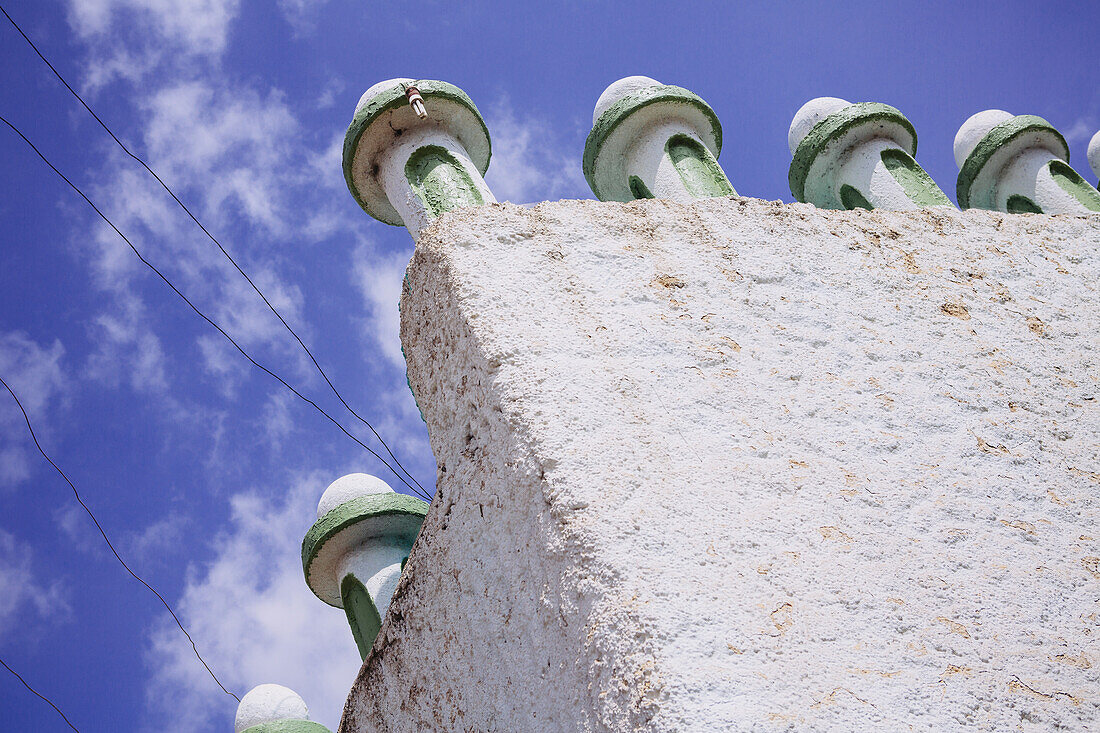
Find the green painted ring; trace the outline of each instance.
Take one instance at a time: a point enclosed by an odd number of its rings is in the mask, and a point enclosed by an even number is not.
[[[790,189],[797,201],[804,202],[806,180],[813,164],[820,153],[833,141],[856,127],[886,120],[902,125],[912,137],[912,148],[906,151],[912,156],[916,154],[917,138],[915,129],[908,119],[896,108],[882,103],[865,102],[850,105],[828,115],[817,123],[805,136],[799,144],[792,158],[788,178]]]
[[[333,594],[320,592],[320,586],[334,585],[337,589],[334,596],[339,597],[339,578],[314,579],[311,574],[312,565],[326,544],[345,531],[364,522],[388,516],[406,516],[415,518],[416,531],[411,533],[414,539],[430,505],[419,499],[401,494],[388,492],[362,496],[343,503],[332,509],[314,523],[303,540],[302,547],[303,569],[307,584],[316,595],[327,603],[325,596]]]
[[[403,86],[396,86],[378,94],[357,110],[346,132],[343,144],[342,167],[346,185],[358,205],[371,216],[386,223],[391,223],[377,214],[363,197],[354,181],[352,168],[356,150],[365,131],[385,113],[409,105]],[[432,80],[416,80],[411,85],[417,87],[426,103],[432,98],[445,100],[466,107],[479,122],[484,140],[486,154],[483,160],[472,161],[483,176],[487,170],[491,156],[491,140],[487,126],[480,112],[470,97],[460,88],[447,82]]]
[[[629,95],[618,101],[605,111],[595,122],[586,140],[582,162],[583,174],[598,199],[603,197],[595,182],[595,165],[603,144],[612,133],[626,118],[642,108],[655,104],[667,103],[688,105],[702,111],[710,123],[715,145],[713,153],[717,159],[722,147],[722,130],[720,122],[713,110],[701,97],[684,88],[672,85],[658,85],[645,88]]]
[[[970,194],[972,185],[990,159],[999,149],[1024,135],[1032,133],[1045,133],[1050,137],[1050,141],[1061,148],[1064,154],[1060,156],[1065,162],[1069,162],[1069,148],[1063,136],[1046,119],[1033,115],[1017,115],[993,127],[976,145],[962,165],[957,180],[956,195],[959,206],[963,209],[970,208]]]
[[[242,733],[331,733],[330,729],[318,723],[306,720],[282,720],[257,725],[245,729]]]

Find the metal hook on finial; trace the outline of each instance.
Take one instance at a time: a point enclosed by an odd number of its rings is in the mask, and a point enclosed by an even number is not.
[[[423,119],[427,117],[424,101],[417,87],[413,85],[408,85],[405,90],[405,93],[410,105],[418,118]]]

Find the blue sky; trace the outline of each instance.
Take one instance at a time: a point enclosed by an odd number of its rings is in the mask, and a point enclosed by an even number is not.
[[[990,107],[1045,116],[1069,138],[1074,166],[1089,180],[1084,147],[1100,125],[1100,7],[1095,3],[607,3],[365,2],[361,0],[4,0],[3,5],[126,143],[151,163],[284,312],[352,405],[374,423],[419,482],[431,488],[436,471],[424,428],[406,385],[397,335],[397,296],[412,244],[405,230],[377,223],[358,210],[343,184],[339,145],[359,94],[375,81],[400,76],[443,79],[463,87],[483,110],[494,141],[488,181],[498,198],[517,202],[592,197],[578,169],[593,104],[608,82],[638,73],[693,89],[711,103],[725,127],[722,165],[741,195],[788,201],[786,129],[801,103],[820,95],[893,104],[909,116],[921,137],[917,159],[953,199],[952,137],[966,116]],[[17,137],[0,128],[0,249],[0,373],[23,398],[47,451],[67,471],[127,559],[177,607],[215,673],[239,695],[260,682],[284,683],[302,693],[317,719],[334,727],[359,661],[342,613],[313,598],[302,580],[298,548],[326,483],[351,470],[391,477],[377,461],[248,363],[169,291]],[[235,707],[201,668],[157,601],[119,569],[65,485],[33,448],[13,402],[2,392],[0,412],[0,656],[60,705],[81,730],[229,731]],[[366,439],[256,295],[158,186],[108,138],[1,18],[0,112],[33,139],[180,288],[256,356]],[[7,730],[63,730],[57,715],[0,669],[0,719]]]

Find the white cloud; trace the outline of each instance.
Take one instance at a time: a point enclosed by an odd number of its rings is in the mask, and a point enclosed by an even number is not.
[[[188,25],[188,12],[201,4],[187,0],[176,15],[156,0],[98,0],[73,16],[89,48],[87,84],[104,84],[119,76],[141,82],[122,89],[135,110],[133,145],[219,239],[307,342],[311,342],[302,292],[281,274],[282,249],[338,237],[351,239],[364,222],[349,204],[340,174],[342,130],[321,141],[306,137],[296,115],[278,90],[237,83],[218,69],[238,3],[212,4],[211,22]],[[190,568],[176,607],[203,654],[225,684],[239,694],[264,681],[285,684],[302,694],[318,719],[334,729],[360,660],[342,611],[325,606],[304,586],[299,545],[314,516],[316,498],[334,475],[302,479],[279,501],[249,493],[232,496],[228,529],[216,535],[211,563]],[[96,285],[110,295],[95,320],[96,355],[88,361],[88,373],[108,383],[156,391],[175,424],[213,426],[209,469],[224,473],[226,421],[206,405],[173,403],[174,380],[195,364],[229,397],[252,369],[236,351],[203,323],[194,327],[193,355],[185,354],[188,345],[159,340],[162,324],[187,308],[145,269],[113,231],[99,226],[77,242],[92,264]],[[296,344],[240,275],[151,179],[118,151],[108,153],[90,194],[151,261],[258,359],[293,382],[320,383]],[[371,343],[380,354],[370,413],[396,450],[406,455],[427,451],[423,432],[404,381],[396,314],[406,254],[355,262],[370,311]],[[147,649],[147,721],[149,729],[180,731],[226,729],[236,704],[213,683],[170,618],[164,615],[151,633]],[[274,451],[293,438],[295,400],[272,390],[261,413],[247,421]],[[180,537],[182,521],[155,525],[128,540],[136,557],[162,552],[165,537]],[[62,511],[56,520],[73,538],[85,535],[77,514]],[[282,0],[283,12],[305,16],[307,1]],[[116,46],[146,28],[149,38]],[[332,85],[320,100],[331,104],[339,90]],[[171,46],[183,47],[183,55],[169,60]],[[288,362],[297,368],[297,381],[287,373]],[[137,19],[130,32],[119,28]]]
[[[284,501],[271,501],[254,494],[239,494],[231,498],[231,529],[215,540],[216,554],[209,566],[190,569],[186,586],[176,608],[204,657],[225,685],[240,695],[258,683],[281,683],[300,693],[311,708],[311,717],[335,729],[343,704],[359,667],[359,657],[343,612],[323,604],[306,587],[301,566],[300,542],[315,515],[316,502],[331,476],[314,475],[299,481],[290,489]],[[223,694],[195,657],[189,644],[166,615],[152,635],[146,657],[153,676],[146,693],[151,730],[193,731],[223,729],[235,711],[235,702]]]
[[[53,519],[58,528],[68,541],[68,547],[107,559],[104,554],[107,550],[100,535],[84,509],[74,500],[68,500],[53,511]]]
[[[151,165],[175,187],[186,186],[203,196],[207,215],[216,214],[224,207],[275,233],[282,233],[291,222],[284,220],[285,184],[295,181],[295,172],[298,124],[281,94],[275,91],[262,95],[249,88],[218,87],[208,82],[193,81],[171,84],[156,91],[142,103],[147,117],[144,128],[144,141]]]
[[[573,146],[563,132],[532,116],[517,117],[506,97],[486,109],[486,121],[491,132],[493,152],[486,178],[487,183],[498,200],[524,203],[568,197],[586,197],[590,195],[580,168],[580,151]]]
[[[125,557],[130,558],[138,566],[147,567],[153,562],[178,549],[180,541],[184,539],[183,532],[190,520],[182,514],[172,513],[149,525],[142,531],[127,538],[128,545]]]
[[[284,16],[293,28],[297,34],[304,34],[314,29],[314,15],[328,0],[278,0],[278,5]]]
[[[31,619],[67,615],[70,610],[59,583],[43,584],[32,566],[32,550],[5,530],[0,530],[0,638],[7,637],[16,626],[25,627]]]
[[[229,342],[219,334],[211,333],[200,336],[196,341],[207,373],[213,377],[213,382],[221,395],[229,399],[235,394],[240,383],[248,374],[251,366]]]
[[[135,82],[154,71],[161,63],[170,63],[182,69],[196,57],[219,57],[226,47],[231,25],[239,13],[240,0],[71,0],[69,8],[69,22],[75,33],[95,50],[88,62],[86,81],[93,89],[119,77]],[[130,44],[121,42],[124,37]]]
[[[291,416],[291,405],[294,398],[289,392],[284,391],[271,394],[264,406],[261,419],[260,432],[266,436],[268,445],[271,450],[276,451],[280,449],[283,443],[290,435],[294,427],[294,422]]]
[[[1064,131],[1064,137],[1070,145],[1080,142],[1087,142],[1100,129],[1100,125],[1096,123],[1089,117],[1081,117],[1074,121],[1074,123]]]
[[[333,77],[326,83],[317,99],[316,106],[320,109],[325,109],[334,105],[339,95],[345,90],[346,85],[342,78]]]
[[[400,334],[399,302],[405,271],[411,256],[410,250],[382,255],[369,245],[360,245],[355,251],[353,259],[353,270],[354,284],[368,309],[367,334],[390,363],[404,371],[406,362],[401,351]]]
[[[368,361],[391,367],[376,375],[370,395],[369,419],[397,455],[404,458],[405,467],[415,472],[416,466],[409,459],[413,456],[430,456],[431,452],[420,413],[406,380],[406,363],[401,349],[399,301],[405,273],[411,254],[409,250],[380,254],[372,245],[362,244],[354,252],[352,274],[353,282],[367,308],[367,316],[362,321]],[[428,481],[423,485],[430,494],[433,489]],[[397,486],[388,475],[382,477]]]
[[[172,83],[154,92],[140,104],[144,117],[142,144],[152,165],[222,242],[267,297],[304,339],[310,336],[301,316],[303,298],[300,289],[284,280],[275,268],[273,243],[293,241],[315,224],[297,220],[294,212],[323,210],[325,204],[311,205],[318,192],[314,160],[321,154],[295,139],[299,126],[279,93],[264,95],[205,82]],[[269,348],[282,358],[291,355],[301,375],[310,375],[307,362],[274,314],[208,238],[175,205],[154,181],[120,154],[112,153],[110,165],[92,193],[115,223],[176,286],[262,362],[273,362]],[[89,374],[109,384],[129,383],[136,389],[166,391],[170,375],[157,337],[159,310],[146,305],[141,294],[147,290],[170,311],[187,307],[146,269],[116,233],[104,225],[77,241],[90,258],[97,285],[115,295],[112,303],[95,319],[98,350],[89,364]],[[242,357],[206,325],[197,323],[197,346],[209,375],[219,380],[225,395],[250,371]]]
[[[86,37],[107,34],[115,21],[141,27],[156,33],[158,40],[176,44],[196,53],[218,53],[224,48],[229,26],[239,10],[239,0],[74,0],[70,7],[70,21],[77,34]]]
[[[21,331],[0,332],[0,374],[19,398],[40,437],[47,433],[48,423],[45,419],[49,405],[60,395],[66,384],[60,364],[64,351],[61,342],[56,340],[49,347],[42,347]],[[0,448],[0,486],[12,486],[27,480],[31,474],[31,452],[37,453],[29,435],[23,416],[7,391],[0,389],[0,434],[5,442]]]
[[[88,359],[86,370],[88,376],[107,385],[116,386],[125,383],[138,392],[161,392],[167,387],[164,356],[160,341],[149,327],[147,312],[141,301],[127,292],[120,292],[114,312],[101,314],[94,319],[93,336],[97,344],[97,349]]]

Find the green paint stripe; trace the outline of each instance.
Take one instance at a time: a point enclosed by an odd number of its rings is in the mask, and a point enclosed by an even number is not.
[[[655,197],[645,184],[638,176],[630,175],[628,182],[630,191],[636,200],[643,199],[654,199]]]
[[[362,660],[366,659],[380,630],[382,620],[379,612],[364,584],[350,572],[341,582],[341,600],[356,644]]]
[[[484,204],[483,196],[468,172],[450,151],[438,145],[427,145],[417,149],[406,162],[405,175],[411,187],[423,204],[431,219],[436,219],[444,213],[457,208]]]
[[[318,723],[306,720],[283,720],[258,725],[247,728],[243,733],[332,733],[328,728]]]
[[[387,493],[362,496],[339,505],[325,514],[310,529],[303,540],[302,547],[303,568],[307,582],[310,575],[310,567],[325,542],[334,535],[344,529],[368,518],[389,515],[410,515],[422,518],[427,514],[429,504],[419,499],[401,494]]]
[[[736,193],[729,181],[713,156],[705,146],[695,139],[683,134],[675,134],[667,140],[665,146],[665,154],[669,159],[689,194],[695,198],[718,197],[732,195]]]
[[[915,156],[917,141],[916,130],[906,117],[894,107],[880,103],[865,102],[850,105],[827,116],[818,122],[806,135],[800,143],[793,156],[788,177],[790,189],[797,201],[805,203],[805,183],[811,167],[818,156],[829,144],[854,128],[886,121],[897,123],[906,129],[913,138],[912,150],[905,151]]]
[[[843,184],[840,189],[840,199],[842,204],[846,210],[853,210],[857,208],[868,210],[873,210],[874,208],[858,189],[848,184]]]
[[[1064,152],[1063,159],[1069,161],[1069,149],[1063,136],[1043,118],[1033,115],[1018,115],[993,127],[978,143],[964,162],[958,175],[956,191],[957,202],[962,209],[970,208],[970,191],[973,183],[986,164],[998,149],[1021,136],[1036,132],[1046,132],[1052,134]]]
[[[361,138],[367,128],[383,113],[408,105],[408,100],[402,87],[397,86],[378,94],[357,111],[345,135],[343,147],[343,174],[349,190],[356,201],[364,211],[373,216],[354,183],[352,175],[352,164],[355,152]],[[463,90],[447,82],[432,80],[417,80],[411,84],[417,87],[427,105],[430,98],[445,99],[467,107],[474,115],[481,125],[487,143],[488,153],[483,166],[478,166],[478,161],[473,161],[483,176],[486,172],[491,156],[491,141],[488,129],[480,112],[472,100]]]
[[[1059,187],[1079,202],[1082,206],[1091,211],[1100,211],[1100,194],[1094,189],[1074,170],[1065,162],[1058,160],[1053,160],[1046,164],[1052,178]]]
[[[1020,194],[1013,194],[1008,197],[1006,203],[1006,208],[1007,212],[1012,214],[1029,213],[1042,214],[1042,210],[1032,199]]]
[[[697,95],[690,91],[681,87],[670,85],[657,85],[640,90],[621,99],[604,112],[596,121],[587,138],[584,151],[582,165],[584,176],[599,200],[604,198],[595,184],[594,167],[597,156],[602,145],[614,130],[636,111],[653,104],[668,103],[682,104],[694,107],[703,112],[711,124],[712,134],[715,141],[715,155],[720,154],[722,146],[722,131],[720,122],[711,107]]]
[[[909,154],[898,148],[890,148],[880,151],[880,158],[891,175],[902,188],[909,199],[919,206],[924,207],[945,205],[950,207],[951,203],[948,197]]]

